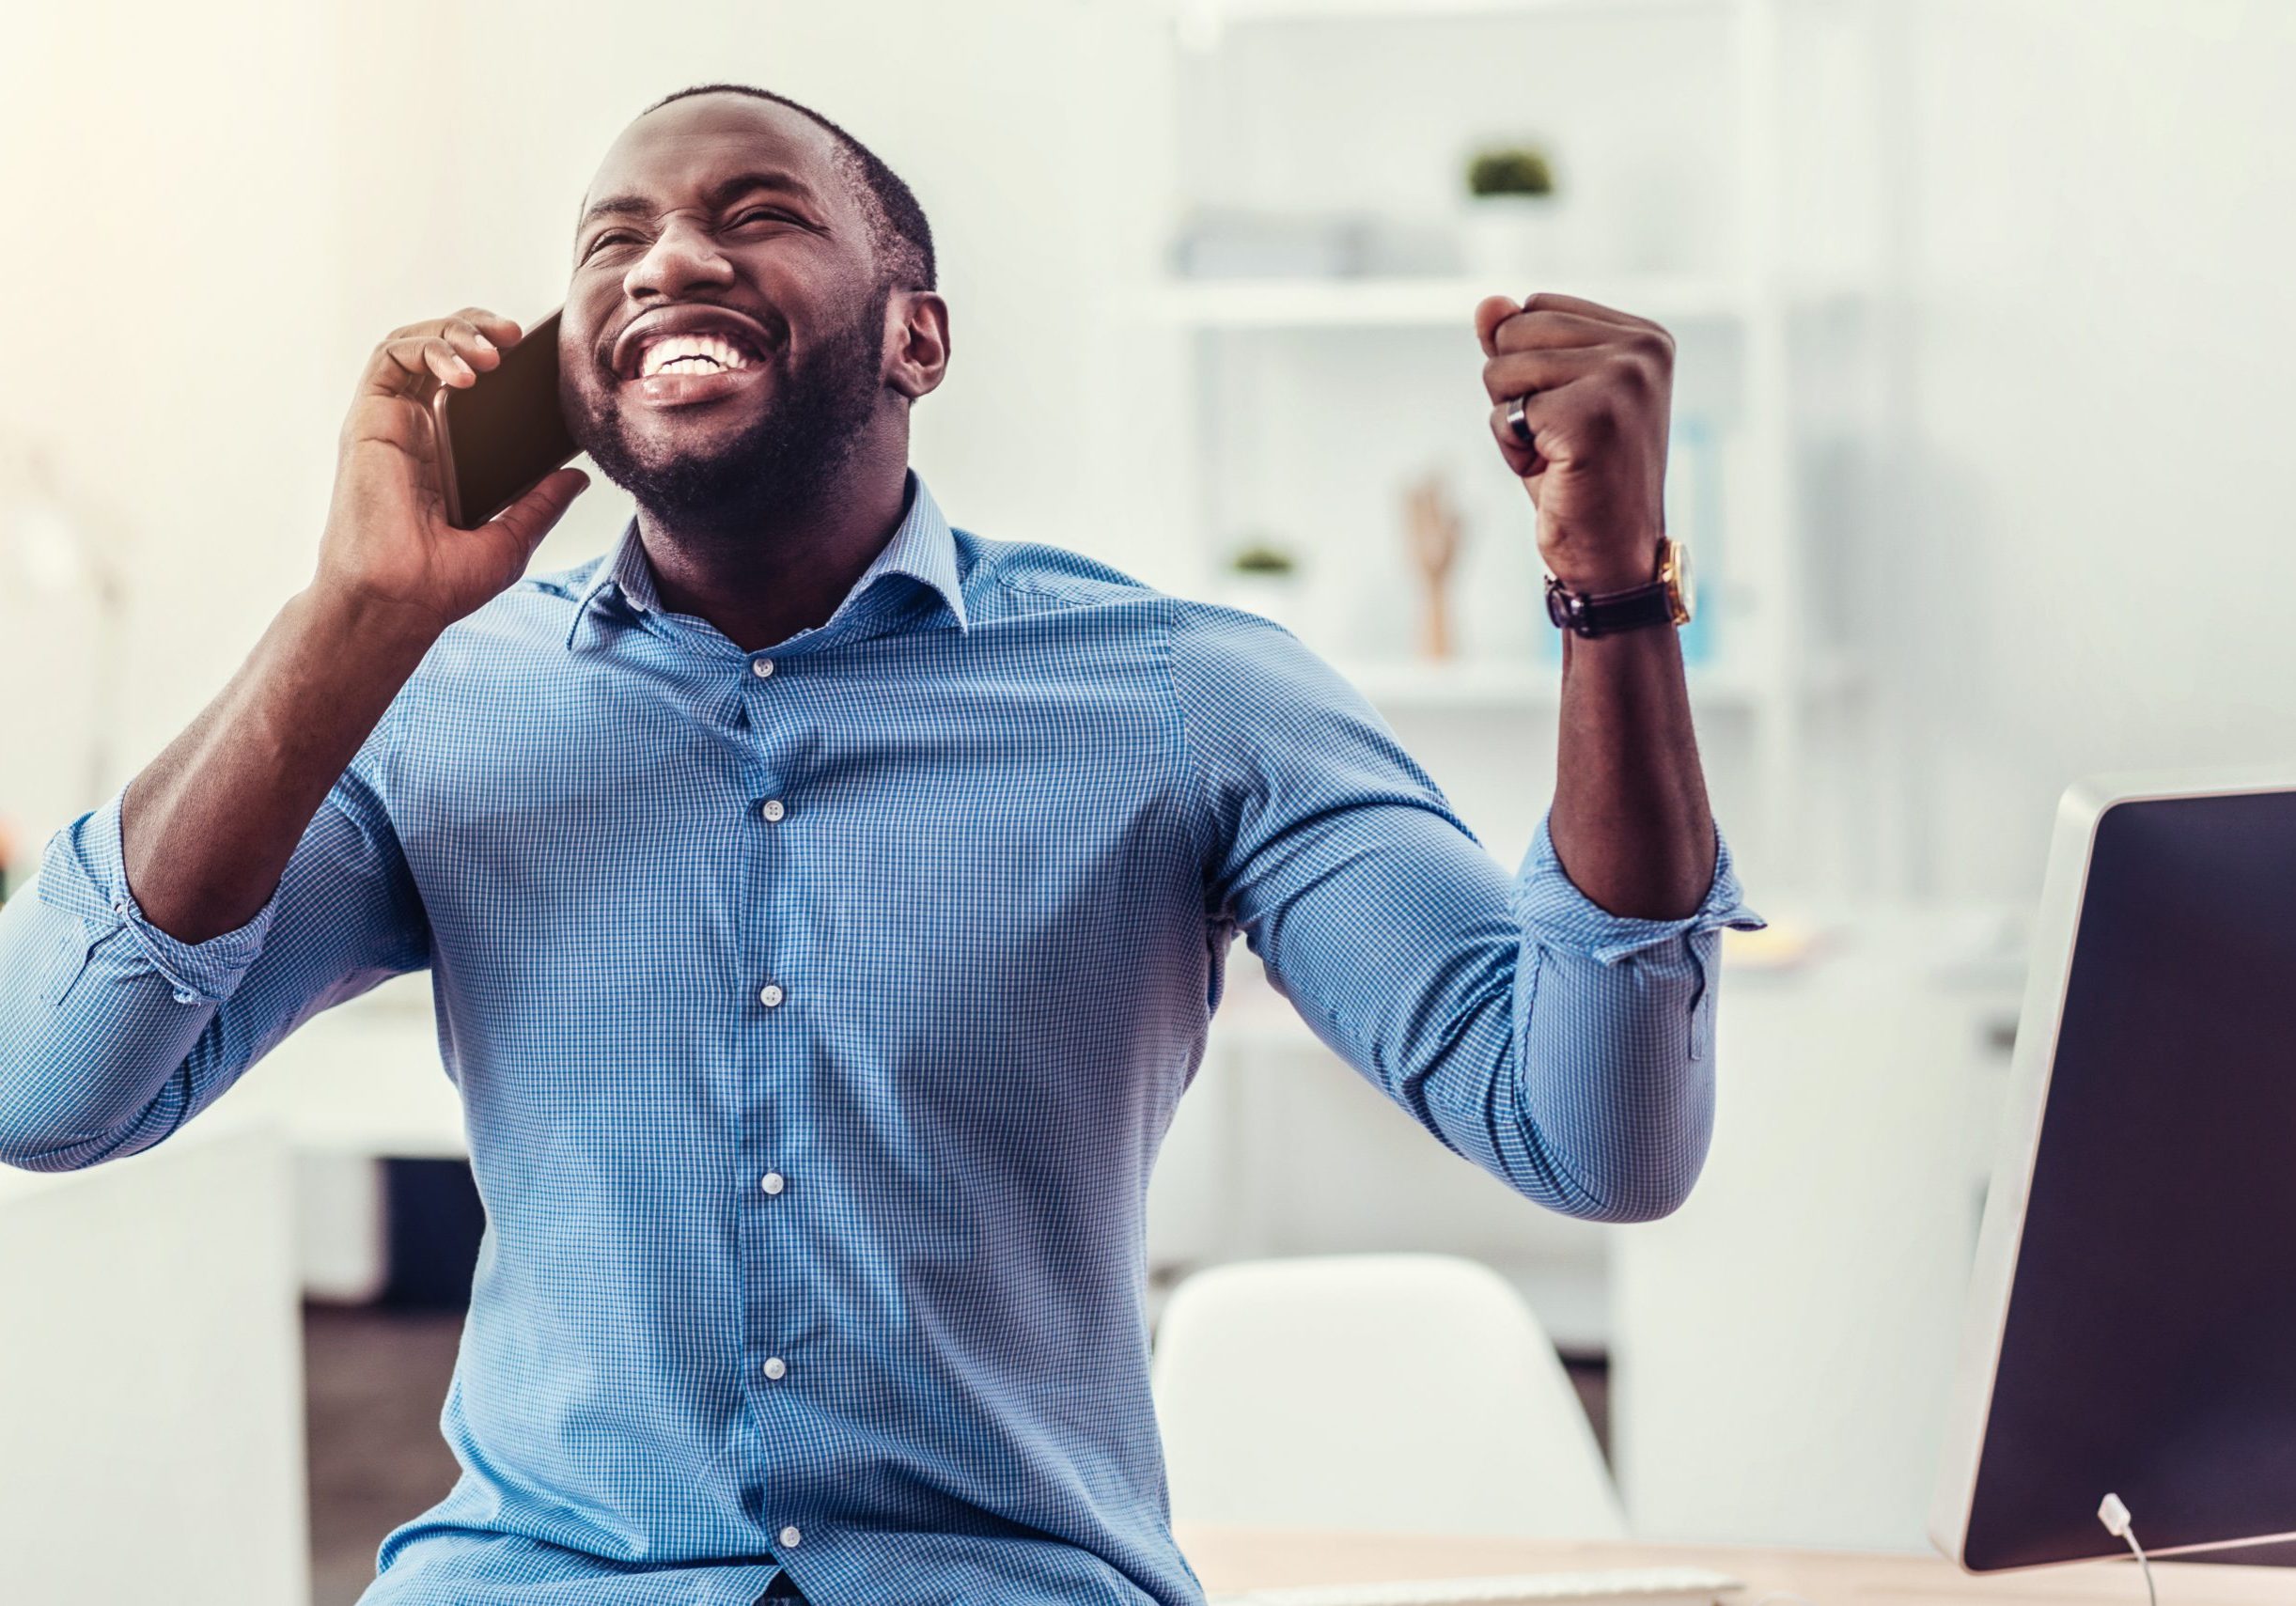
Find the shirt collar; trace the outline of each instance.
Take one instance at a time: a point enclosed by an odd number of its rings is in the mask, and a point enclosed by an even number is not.
[[[941,596],[961,631],[969,630],[954,533],[921,477],[913,469],[907,473],[907,509],[894,535],[855,585],[838,612],[842,613],[889,574],[904,574]]]
[[[970,628],[960,575],[954,533],[921,477],[913,469],[907,473],[906,512],[892,537],[851,589],[823,630],[841,623],[887,575],[904,575],[940,595],[961,631]],[[586,588],[578,595],[566,643],[572,647],[585,622],[602,601],[617,596],[641,615],[663,611],[634,514]]]

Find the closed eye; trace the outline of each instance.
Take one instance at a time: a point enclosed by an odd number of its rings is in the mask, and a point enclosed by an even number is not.
[[[766,207],[754,207],[743,210],[731,219],[727,226],[740,226],[757,220],[773,220],[789,223],[801,227],[807,226],[805,220],[784,209]],[[641,243],[639,237],[625,229],[617,229],[604,232],[593,239],[584,250],[585,260],[610,245],[624,243]]]

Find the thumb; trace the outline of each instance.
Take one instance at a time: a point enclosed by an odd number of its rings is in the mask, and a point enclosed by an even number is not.
[[[1487,297],[1476,305],[1474,317],[1478,341],[1487,359],[1498,355],[1494,338],[1499,326],[1523,309],[1512,298],[1500,294]]]
[[[502,528],[522,546],[526,555],[530,556],[590,481],[587,475],[581,470],[570,467],[552,472],[490,522]]]

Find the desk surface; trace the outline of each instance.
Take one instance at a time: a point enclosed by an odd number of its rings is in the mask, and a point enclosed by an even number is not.
[[[2102,1563],[1973,1579],[1937,1557],[1734,1548],[1577,1544],[1500,1538],[1242,1530],[1181,1523],[1176,1536],[1208,1589],[1212,1592],[1267,1586],[1666,1565],[1708,1567],[1745,1581],[1743,1606],[1756,1606],[1773,1591],[1799,1597],[1812,1606],[1963,1606],[1994,1601],[2008,1606],[2107,1606],[2146,1600],[2144,1583],[2132,1563]],[[2157,1562],[2155,1571],[2163,1606],[2255,1606],[2296,1600],[2296,1569]]]

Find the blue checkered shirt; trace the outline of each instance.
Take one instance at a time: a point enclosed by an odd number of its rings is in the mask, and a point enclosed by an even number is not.
[[[1252,615],[1170,598],[1070,552],[954,532],[914,476],[904,522],[828,622],[756,653],[660,603],[633,523],[607,556],[514,586],[439,639],[312,821],[270,903],[241,929],[188,945],[147,922],[122,872],[117,798],[56,834],[35,886],[0,916],[0,1160],[40,1170],[86,1166],[161,1143],[303,1021],[401,972],[430,970],[445,1070],[459,1087],[488,1224],[443,1429],[463,1471],[442,1503],[388,1535],[366,1606],[748,1604],[783,1567],[820,1606],[1200,1602],[1202,1588],[1174,1541],[1149,1379],[1143,1199],[1160,1142],[1202,1058],[1230,943],[1241,932],[1310,1026],[1433,1138],[1540,1205],[1611,1222],[1658,1216],[1690,1190],[1709,1141],[1717,928],[1748,922],[1726,851],[1702,909],[1676,922],[1616,918],[1571,886],[1543,829],[1519,878],[1492,861],[1362,696],[1285,631]]]

